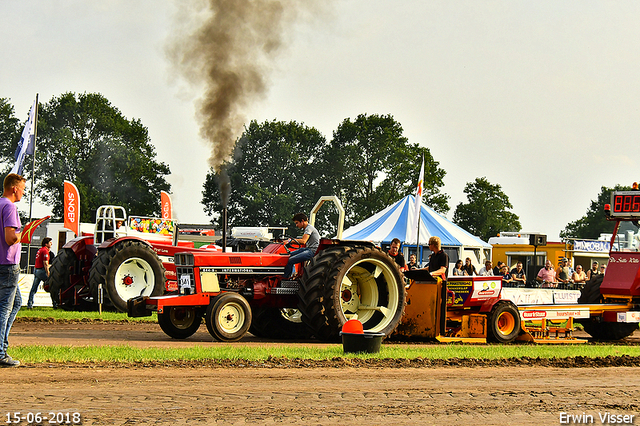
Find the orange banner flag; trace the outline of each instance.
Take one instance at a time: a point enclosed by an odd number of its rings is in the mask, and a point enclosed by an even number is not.
[[[64,181],[64,227],[72,231],[77,237],[79,234],[80,204],[79,195],[77,187],[72,183],[68,181]]]
[[[161,215],[162,219],[171,219],[172,217],[172,210],[171,199],[168,193],[164,191],[161,191]]]
[[[34,233],[36,229],[41,223],[50,218],[50,215],[45,217],[37,220],[32,221],[28,223],[23,227],[21,240],[20,241],[21,244],[30,244]]]

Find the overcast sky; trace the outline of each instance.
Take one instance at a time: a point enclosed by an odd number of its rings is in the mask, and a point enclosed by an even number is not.
[[[247,107],[246,119],[297,121],[316,128],[329,139],[341,120],[361,114],[391,114],[400,122],[409,141],[427,147],[446,172],[444,192],[450,196],[450,220],[457,204],[465,200],[464,185],[483,175],[492,183],[501,185],[521,221],[524,232],[544,232],[554,241],[566,224],[583,216],[602,186],[627,185],[640,179],[637,137],[640,133],[640,24],[640,1],[465,1],[336,0],[324,9],[300,16],[287,30],[285,42],[272,64],[265,96]],[[37,92],[42,103],[67,92],[100,92],[129,119],[138,117],[147,128],[160,160],[170,165],[174,214],[181,222],[206,223],[200,202],[210,149],[200,136],[194,106],[199,94],[173,71],[164,50],[185,2],[109,0],[95,1],[69,0],[1,2],[0,9],[0,97],[8,97],[23,121]],[[35,214],[47,214],[49,209],[41,205]]]

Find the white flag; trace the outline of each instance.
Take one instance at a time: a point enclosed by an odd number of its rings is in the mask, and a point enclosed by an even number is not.
[[[413,229],[412,230],[411,241],[418,244],[418,228],[420,224],[420,216],[422,200],[423,190],[424,164],[424,159],[423,157],[419,177],[415,199],[415,209]]]
[[[22,176],[23,167],[26,154],[34,155],[35,146],[35,137],[36,119],[37,97],[36,100],[31,108],[28,121],[25,125],[22,135],[15,152],[15,157],[16,161],[10,173],[16,173]]]

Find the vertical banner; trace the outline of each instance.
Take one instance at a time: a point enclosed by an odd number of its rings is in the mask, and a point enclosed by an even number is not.
[[[164,191],[161,191],[161,215],[162,219],[172,219],[172,212],[171,199],[168,193]]]
[[[77,187],[72,183],[68,181],[64,181],[64,227],[74,232],[77,237],[79,234],[80,206],[79,201],[79,195]]]

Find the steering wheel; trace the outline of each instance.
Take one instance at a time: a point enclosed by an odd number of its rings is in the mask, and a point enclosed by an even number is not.
[[[289,246],[290,247],[294,249],[302,248],[302,244],[298,242],[295,238],[285,234],[280,234],[276,239],[276,241],[282,243],[287,253],[291,253],[291,250],[289,250]],[[286,243],[284,242],[288,240],[290,240]]]

